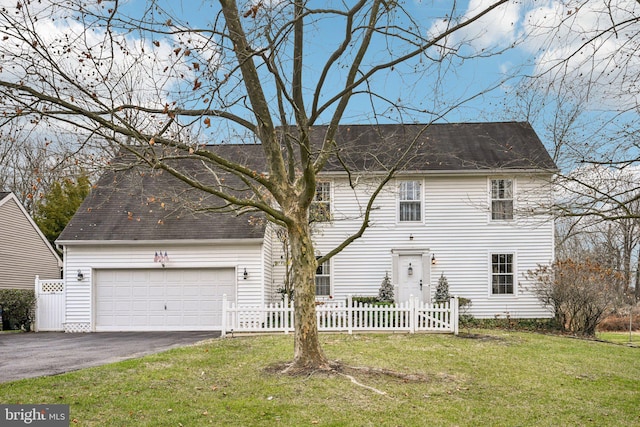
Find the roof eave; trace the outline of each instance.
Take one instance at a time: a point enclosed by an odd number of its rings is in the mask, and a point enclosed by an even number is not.
[[[396,172],[395,176],[406,175],[427,175],[431,176],[440,175],[497,175],[520,174],[525,174],[529,175],[533,174],[542,175],[551,175],[556,174],[560,171],[556,169],[524,168],[516,168],[512,169],[504,168],[490,168],[492,169],[446,170],[409,170]],[[342,176],[347,175],[345,171],[322,171],[318,176]],[[366,173],[367,175],[380,176],[387,175],[388,172],[382,171],[362,171],[354,173]]]
[[[255,244],[263,244],[264,238],[237,238],[235,239],[174,239],[152,240],[60,240],[56,241],[56,245],[61,246],[99,245],[106,245],[110,246],[127,245],[147,246],[156,245],[197,245],[220,244],[250,245]]]

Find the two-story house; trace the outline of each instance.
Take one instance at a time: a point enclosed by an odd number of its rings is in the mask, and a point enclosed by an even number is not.
[[[440,275],[446,276],[451,294],[471,299],[470,314],[479,317],[509,316],[524,318],[547,317],[551,315],[529,290],[526,272],[553,260],[554,230],[550,209],[552,176],[557,168],[532,128],[524,122],[416,125],[342,125],[336,138],[339,148],[319,177],[314,210],[314,241],[318,256],[330,251],[360,226],[367,202],[376,185],[392,165],[398,166],[397,173],[375,200],[366,234],[317,269],[316,290],[318,298],[344,299],[348,296],[376,296],[386,273],[391,277],[397,302],[416,295],[424,300],[432,299]],[[220,328],[222,295],[240,304],[260,304],[281,298],[276,289],[283,287],[286,258],[276,228],[262,220],[261,215],[212,212],[197,208],[211,205],[212,200],[165,173],[134,168],[107,170],[57,241],[64,247],[66,282],[66,331],[157,330],[204,330]],[[210,148],[259,170],[264,164],[260,145],[214,145]],[[325,127],[313,128],[312,140],[322,141]],[[191,165],[195,177],[204,172],[197,163]]]

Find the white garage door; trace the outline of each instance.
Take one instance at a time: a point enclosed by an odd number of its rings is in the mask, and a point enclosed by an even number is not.
[[[225,293],[229,301],[235,301],[235,276],[234,269],[160,269],[144,270],[97,270],[95,280],[95,331],[140,331],[217,330],[221,328],[222,297]]]

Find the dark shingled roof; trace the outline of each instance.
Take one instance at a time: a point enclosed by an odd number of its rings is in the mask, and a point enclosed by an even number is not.
[[[261,238],[265,232],[261,214],[239,215],[229,212],[198,212],[197,207],[220,204],[220,200],[193,189],[165,172],[138,168],[125,168],[121,170],[109,170],[103,175],[58,239],[59,242],[82,241],[241,239]],[[338,153],[329,160],[324,172],[344,172],[345,167],[355,171],[381,171],[393,161],[415,140],[401,169],[407,172],[463,172],[504,170],[553,171],[557,168],[529,123],[505,122],[501,123],[476,123],[417,125],[342,125],[337,133]],[[241,163],[257,171],[264,171],[264,154],[260,145],[225,144],[209,146],[210,150]],[[197,162],[181,164],[193,176],[212,178],[211,174]],[[327,126],[313,127],[311,138],[314,145],[318,146],[323,141]],[[233,177],[226,175],[226,179],[232,184]]]
[[[427,127],[418,124],[369,126],[365,125],[345,125],[340,128],[335,139],[340,146],[340,159],[355,170],[381,170],[380,164],[390,165],[398,157],[399,153],[415,140],[415,144],[409,151],[403,170],[424,172],[465,171],[504,169],[539,170],[556,170],[557,168],[536,133],[528,123],[518,122],[497,122],[489,123],[432,124]],[[323,126],[314,128],[313,139],[319,144],[327,128]],[[344,170],[339,162],[331,161],[325,170],[330,171]]]
[[[264,221],[252,221],[252,215],[237,215],[231,212],[205,212],[197,210],[204,206],[220,206],[220,200],[194,189],[165,172],[137,167],[120,170],[109,170],[105,172],[58,238],[58,242],[73,241],[112,241],[131,240],[135,241],[174,240],[241,239],[261,238],[264,234]],[[261,214],[254,214],[258,219]]]

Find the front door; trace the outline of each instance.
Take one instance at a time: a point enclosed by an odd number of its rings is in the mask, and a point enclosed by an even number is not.
[[[411,296],[416,297],[422,297],[422,282],[423,278],[422,263],[422,255],[407,255],[399,255],[397,276],[398,278],[398,295],[395,297],[397,302],[407,302]]]

